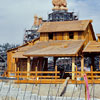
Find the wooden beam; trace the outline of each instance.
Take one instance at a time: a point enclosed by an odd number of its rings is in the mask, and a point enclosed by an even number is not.
[[[75,57],[72,57],[72,72],[76,71],[75,70]],[[72,74],[72,80],[76,79],[75,78],[75,74],[73,72]]]
[[[81,60],[81,72],[83,75],[84,69],[84,57],[82,55]]]
[[[78,40],[78,32],[74,32],[74,40]]]
[[[63,84],[65,81],[65,79],[55,79],[57,80],[53,79],[38,79],[40,80],[35,81],[37,80],[16,80],[13,82],[18,83],[24,83],[22,84],[27,83],[28,83],[37,84],[35,83],[40,84],[52,84],[50,83],[55,84]],[[70,80],[69,79],[68,84],[76,84],[76,81],[74,80]],[[94,84],[100,84],[100,80],[96,80],[95,79]],[[85,84],[85,82],[83,81],[77,81],[77,84]],[[88,83],[91,84],[93,83],[92,80],[88,80]]]
[[[15,57],[15,73],[17,70],[17,62]],[[15,75],[16,77],[16,72]]]
[[[63,39],[65,40],[69,40],[69,33],[67,31],[65,34],[64,32]]]
[[[30,63],[30,57],[28,57],[27,60],[27,73],[28,71],[27,76],[30,76],[30,72],[29,74],[30,70],[30,66],[31,68]]]

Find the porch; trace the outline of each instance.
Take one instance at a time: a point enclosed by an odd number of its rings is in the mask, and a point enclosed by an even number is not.
[[[27,83],[44,84],[48,84],[52,83],[53,84],[64,83],[67,77],[71,77],[70,78],[68,82],[71,84],[82,84],[84,83],[83,76],[85,74],[87,74],[88,82],[91,83],[100,83],[100,71],[96,71],[96,68],[94,64],[95,59],[94,58],[95,56],[87,52],[83,52],[84,46],[84,41],[80,40],[74,40],[64,41],[60,40],[62,41],[54,41],[44,42],[40,42],[34,45],[33,47],[28,50],[22,53],[23,49],[21,49],[22,51],[19,50],[14,56],[16,61],[15,66],[15,71],[8,70],[8,72],[7,76],[10,77],[16,78],[15,82],[20,83]],[[61,70],[58,70],[58,67],[56,63],[58,57],[70,57],[71,59],[71,70],[69,71],[64,71],[64,69],[61,73]],[[54,62],[53,65],[55,69],[53,70],[55,71],[50,71],[49,72],[47,63],[48,61],[48,57],[53,57]],[[84,58],[86,57],[90,57],[91,59],[90,70],[88,71],[83,68],[85,68],[87,67],[84,62]],[[80,58],[80,70],[79,72],[77,64],[76,60],[79,56]],[[19,60],[20,58],[23,63],[23,59],[27,59],[25,61],[25,67],[23,67],[23,64],[19,63],[22,65],[17,64],[18,61],[18,63],[20,62]],[[62,76],[67,75],[65,78]],[[38,60],[37,58],[38,56]],[[33,61],[33,65],[32,63]],[[95,53],[95,50],[94,51]],[[60,75],[61,74],[63,75]]]

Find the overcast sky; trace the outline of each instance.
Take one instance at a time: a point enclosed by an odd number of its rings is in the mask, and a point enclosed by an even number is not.
[[[47,18],[47,14],[51,12],[52,10],[52,0],[0,0],[0,43],[7,43],[5,42],[16,44],[22,44],[25,27],[26,29],[30,29],[33,23],[33,16],[36,15],[41,16],[45,19]],[[81,19],[93,19],[93,24],[95,33],[100,33],[100,0],[67,0],[68,4],[68,8],[73,11],[78,12],[80,20]]]

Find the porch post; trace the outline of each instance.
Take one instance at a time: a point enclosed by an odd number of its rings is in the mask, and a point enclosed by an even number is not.
[[[85,57],[81,56],[81,74],[83,74],[84,70],[84,58]]]
[[[30,57],[28,57],[27,60],[27,76],[30,76],[30,72],[29,74],[30,70],[30,66],[31,68],[30,63]]]
[[[16,62],[17,59],[15,57],[15,69],[14,67],[15,71],[15,75],[16,77],[16,73],[17,65],[17,60]]]
[[[75,79],[75,73],[74,74],[73,72],[75,72],[75,61],[75,57],[72,57],[72,81],[73,80]]]

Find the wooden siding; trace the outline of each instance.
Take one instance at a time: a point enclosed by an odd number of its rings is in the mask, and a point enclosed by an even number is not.
[[[57,40],[57,33],[54,33],[53,36],[53,40]]]
[[[100,42],[100,37],[98,37],[98,42]]]
[[[74,40],[78,40],[78,32],[74,32]]]
[[[15,62],[15,58],[13,57],[15,54],[16,50],[20,49],[29,45],[33,45],[40,40],[39,39],[38,37],[37,39],[35,39],[23,45],[16,48],[12,49],[8,51],[7,52],[7,71],[15,71],[16,68],[14,67],[16,67]]]
[[[40,36],[40,41],[48,41],[48,34],[46,33],[41,33]]]
[[[65,32],[63,36],[64,41],[65,40],[69,40],[69,33],[67,32]]]
[[[63,38],[62,33],[58,33],[57,36],[57,40],[63,40]]]
[[[7,53],[7,70],[10,71],[14,71],[15,69],[15,59],[13,58],[14,52],[9,52],[11,53]]]

